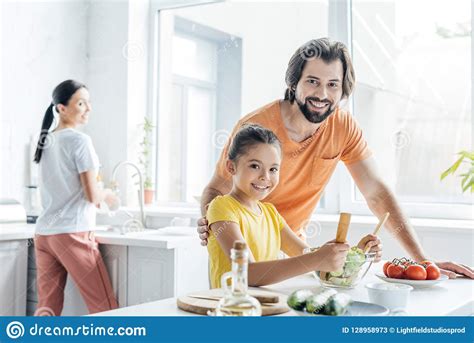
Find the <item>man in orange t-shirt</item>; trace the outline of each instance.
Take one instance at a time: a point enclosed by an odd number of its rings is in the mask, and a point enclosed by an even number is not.
[[[294,231],[301,235],[322,195],[324,189],[336,167],[338,161],[343,161],[374,215],[380,218],[387,212],[391,214],[386,226],[415,261],[428,260],[407,217],[403,213],[393,194],[377,172],[375,162],[359,127],[354,118],[339,107],[341,100],[349,98],[356,81],[349,52],[344,44],[323,38],[309,41],[297,50],[290,60],[285,79],[287,86],[284,100],[277,100],[253,112],[239,120],[232,133],[231,139],[242,125],[249,123],[261,125],[273,131],[282,143],[282,163],[280,167],[280,184],[264,201],[273,203]],[[203,192],[201,203],[201,209],[204,217],[207,206],[216,196],[228,193],[232,187],[232,177],[225,167],[228,150],[231,140],[229,139],[219,159],[214,176]],[[470,267],[451,262],[437,262],[443,273],[453,278],[459,273],[474,279],[473,271]],[[374,236],[366,241],[366,247],[377,253],[377,260],[380,259],[382,248],[379,240]],[[198,229],[203,245],[207,244],[208,231],[206,218],[201,218],[198,222]]]

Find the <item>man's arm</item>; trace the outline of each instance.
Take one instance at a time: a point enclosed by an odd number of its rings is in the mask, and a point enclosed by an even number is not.
[[[366,200],[369,207],[374,214],[379,218],[386,212],[391,213],[386,225],[389,231],[414,260],[420,262],[428,259],[419,242],[416,233],[401,209],[393,193],[383,181],[377,170],[375,159],[372,157],[346,166],[349,171],[357,186]],[[438,266],[444,270],[444,273],[451,277],[455,277],[455,272],[474,278],[474,274],[471,268],[451,262],[437,262]]]
[[[208,185],[207,185],[203,191],[201,199],[201,211],[202,217],[198,219],[197,224],[197,231],[201,240],[201,245],[206,246],[208,242],[207,240],[209,236],[209,230],[208,223],[205,217],[207,212],[208,205],[214,198],[220,195],[227,194],[231,191],[232,185],[232,180],[227,180],[219,176],[215,173]]]
[[[373,157],[357,162],[347,166],[349,171],[357,186],[363,195],[370,209],[378,218],[382,217],[384,213],[389,212],[390,216],[386,224],[385,224],[390,233],[396,238],[404,249],[409,253],[411,257],[417,261],[426,260],[426,256],[418,240],[416,233],[401,209],[393,193],[384,182],[378,173],[375,161]]]
[[[215,173],[212,178],[208,185],[204,188],[201,199],[201,213],[203,217],[205,217],[209,203],[217,196],[227,194],[231,191],[233,183],[231,179],[227,180],[219,176]]]

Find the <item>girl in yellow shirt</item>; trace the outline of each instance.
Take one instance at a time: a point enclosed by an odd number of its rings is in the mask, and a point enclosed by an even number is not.
[[[279,282],[292,277],[312,271],[334,271],[342,268],[350,246],[346,243],[327,242],[316,251],[302,255],[303,249],[310,247],[294,233],[273,205],[261,201],[275,189],[279,182],[279,170],[281,162],[281,147],[278,139],[273,132],[258,125],[246,125],[235,136],[229,149],[226,167],[233,177],[233,187],[229,194],[216,197],[209,205],[206,216],[211,232],[208,242],[208,249],[210,257],[211,288],[220,287],[220,276],[231,269],[229,253],[235,240],[245,240],[249,248],[248,282],[250,286],[259,286]],[[285,259],[277,259],[280,249],[290,257]],[[361,240],[363,244],[372,239],[370,235]]]

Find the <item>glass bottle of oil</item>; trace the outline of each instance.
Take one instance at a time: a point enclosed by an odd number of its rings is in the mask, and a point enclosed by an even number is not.
[[[262,312],[261,306],[258,300],[248,294],[248,251],[246,243],[242,241],[235,241],[231,250],[232,271],[224,274],[221,278],[221,285],[225,292],[224,296],[219,302],[216,309],[216,316],[261,316]],[[228,279],[231,279],[231,287],[228,286]]]

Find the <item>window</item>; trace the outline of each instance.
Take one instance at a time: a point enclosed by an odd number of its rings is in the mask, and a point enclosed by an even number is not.
[[[171,63],[172,67],[171,86],[172,90],[169,99],[171,111],[162,113],[160,119],[160,125],[164,125],[167,129],[161,131],[163,135],[159,140],[160,151],[158,162],[161,172],[158,179],[158,200],[170,202],[192,202],[201,194],[202,190],[212,175],[211,164],[213,151],[212,146],[212,134],[214,130],[216,103],[217,44],[210,41],[175,31],[172,37]]]
[[[157,78],[158,94],[156,102],[157,134],[156,168],[157,200],[161,203],[180,203],[195,204],[212,175],[223,144],[227,137],[222,137],[222,133],[228,133],[241,115],[241,38],[198,22],[195,17],[199,17],[200,12],[191,7],[159,11],[159,41],[157,58],[158,72]]]
[[[353,112],[363,129],[370,146],[374,150],[380,170],[410,215],[436,217],[472,217],[472,209],[468,205],[472,203],[472,194],[462,194],[458,177],[450,177],[440,182],[440,174],[455,161],[457,151],[470,149],[472,140],[471,77],[471,4],[469,0],[456,1],[456,7],[446,0],[390,1],[371,2],[359,0],[352,0],[352,42],[353,60],[358,80],[353,99]],[[367,206],[361,206],[363,198],[352,183],[351,192],[343,191],[346,205],[367,214]]]

